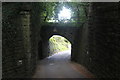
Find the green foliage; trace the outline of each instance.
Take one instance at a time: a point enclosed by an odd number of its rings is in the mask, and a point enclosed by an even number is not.
[[[71,45],[69,41],[63,37],[59,36],[54,36],[49,39],[50,46],[50,50],[52,53],[56,53],[62,51],[68,50],[70,45]]]
[[[41,12],[41,17],[44,18],[44,21],[47,21],[53,17],[54,13],[55,10],[54,10],[56,6],[57,3],[55,2],[50,3],[48,2],[42,2],[40,3],[41,9],[40,8]]]
[[[44,19],[45,22],[49,22],[48,21],[52,19],[50,18],[54,18],[54,20],[58,20],[58,14],[64,5],[67,9],[68,8],[72,10],[72,16],[71,20],[67,21],[70,22],[83,23],[87,20],[88,8],[88,7],[90,3],[85,2],[87,3],[79,2],[80,3],[76,2],[51,2],[53,3],[47,2],[42,2],[41,4],[40,2],[41,10],[41,15]],[[65,21],[60,21],[63,22]]]

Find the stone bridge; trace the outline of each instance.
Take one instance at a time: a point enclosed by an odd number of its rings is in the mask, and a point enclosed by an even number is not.
[[[60,35],[66,38],[71,42],[72,46],[71,56],[71,60],[83,66],[98,78],[120,78],[120,17],[119,15],[120,3],[110,3],[108,2],[104,3],[91,2],[89,6],[88,7],[86,16],[88,18],[82,26],[79,21],[74,25],[70,23],[65,23],[63,26],[61,23],[57,24],[56,23],[52,24],[46,24],[41,16],[42,12],[40,11],[44,10],[44,8],[40,6],[44,3],[34,3],[36,2],[28,3],[10,3],[4,2],[2,5],[2,69],[2,77],[5,78],[31,78],[34,73],[34,72],[39,61],[41,61],[48,56],[49,50],[48,42],[49,38],[53,35]],[[39,68],[40,72],[44,70],[40,70],[42,66],[37,67]],[[77,21],[81,19],[81,17],[77,17]],[[49,68],[49,65],[45,67]],[[63,67],[63,71],[65,71],[64,69]]]

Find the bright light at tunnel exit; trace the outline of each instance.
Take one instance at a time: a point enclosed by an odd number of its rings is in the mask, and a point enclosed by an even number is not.
[[[66,20],[71,18],[71,10],[64,7],[63,8],[61,12],[60,10],[60,13],[58,15],[59,20]]]

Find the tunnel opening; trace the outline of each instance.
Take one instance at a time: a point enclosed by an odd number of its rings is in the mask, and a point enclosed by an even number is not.
[[[66,56],[66,54],[68,58],[68,55],[70,60],[71,52],[71,44],[69,40],[64,37],[60,35],[53,35],[53,36],[49,38],[49,48],[50,50],[49,57],[55,55],[57,55],[55,54],[62,56],[60,55]]]

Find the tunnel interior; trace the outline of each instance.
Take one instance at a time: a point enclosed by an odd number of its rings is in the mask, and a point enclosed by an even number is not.
[[[71,61],[73,61],[82,65],[86,68],[98,78],[119,78],[120,76],[120,48],[119,50],[120,44],[120,28],[119,26],[120,22],[119,13],[120,5],[118,2],[112,3],[114,2],[106,2],[108,3],[103,2],[97,3],[99,2],[79,2],[81,3],[73,2],[64,2],[66,3],[56,2],[51,3],[47,2],[24,2],[22,3],[18,2],[12,3],[14,2],[7,3],[9,2],[3,2],[2,5],[2,77],[5,78],[25,78],[23,77],[31,78],[36,68],[37,63],[43,59],[49,56],[50,51],[49,50],[49,40],[52,35],[60,35],[65,37],[72,44],[71,49],[72,47],[71,54]],[[59,18],[58,14],[62,9],[64,5],[67,9],[72,9],[71,19],[63,19],[64,15],[60,21]]]

